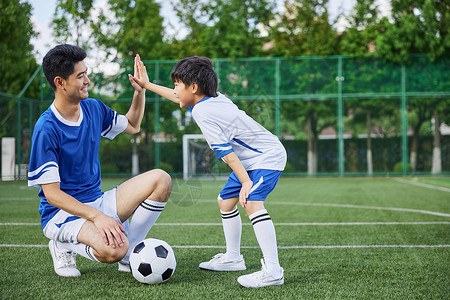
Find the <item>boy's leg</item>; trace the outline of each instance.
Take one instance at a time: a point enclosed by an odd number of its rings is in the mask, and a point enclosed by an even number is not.
[[[220,253],[216,255],[209,261],[200,263],[199,268],[206,270],[219,271],[240,271],[246,269],[245,262],[242,255],[240,253],[240,244],[242,229],[241,219],[236,205],[238,201],[238,197],[236,197],[224,200],[219,199],[219,206],[222,218],[222,222],[226,243],[226,254]]]
[[[284,271],[280,266],[278,258],[277,245],[275,230],[272,220],[264,207],[263,201],[247,201],[246,210],[250,220],[252,223],[256,237],[263,254],[264,259],[261,260],[262,266],[262,270],[251,274],[240,276],[237,281],[244,287],[261,287],[275,285],[280,285],[284,284]]]

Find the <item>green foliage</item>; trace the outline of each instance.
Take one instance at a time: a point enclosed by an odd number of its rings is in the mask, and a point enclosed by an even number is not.
[[[92,40],[91,35],[85,33],[88,30],[92,20],[90,16],[93,5],[93,0],[58,0],[51,26],[53,28],[55,40],[60,44],[67,43],[74,44],[86,50],[92,49]]]
[[[182,42],[183,47],[189,48],[189,53],[183,52],[187,55],[201,55],[215,58],[228,57],[232,58],[241,57],[250,57],[262,55],[262,44],[266,39],[261,37],[258,28],[259,25],[267,24],[273,15],[274,1],[246,0],[248,1],[232,0],[227,1],[219,0],[204,2],[196,0],[180,0],[179,5],[174,7],[183,24],[188,28],[189,34]]]
[[[320,55],[327,55],[338,54],[338,37],[337,33],[329,22],[329,18],[327,10],[328,0],[306,0],[304,1],[284,1],[285,6],[285,10],[284,14],[275,16],[276,25],[272,26],[270,34],[274,44],[272,51],[272,55],[277,56],[297,56]]]
[[[163,24],[163,19],[160,15],[160,4],[153,0],[138,0],[134,1],[124,0],[109,0],[107,7],[102,9],[97,21],[93,23],[92,27],[95,38],[99,46],[104,49],[115,58],[124,61],[133,59],[135,55],[139,53],[143,59],[161,59],[167,56],[167,50],[170,46],[163,42],[164,31]],[[109,16],[112,12],[114,17]]]
[[[403,171],[403,163],[401,162],[399,162],[395,164],[393,168],[393,172],[398,173],[402,173]],[[408,163],[407,162],[406,171],[408,172],[412,172],[412,168],[410,164]]]
[[[1,75],[0,86],[0,92],[18,95],[38,66],[32,52],[33,48],[30,42],[31,38],[37,35],[33,28],[31,20],[32,7],[29,3],[17,0],[0,0],[0,71]],[[38,98],[39,94],[39,82],[34,80],[24,96]]]

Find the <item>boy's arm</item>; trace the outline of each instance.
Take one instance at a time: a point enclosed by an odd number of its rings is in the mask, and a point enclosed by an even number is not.
[[[102,236],[105,243],[113,248],[117,246],[122,247],[125,239],[124,230],[123,226],[117,221],[98,210],[85,204],[80,202],[73,197],[61,190],[59,181],[54,183],[44,184],[41,185],[44,194],[49,204],[59,208],[69,213],[87,220],[92,221],[99,231]]]
[[[235,153],[232,152],[222,157],[223,161],[228,164],[235,173],[239,179],[242,184],[242,187],[239,196],[239,201],[242,207],[245,207],[248,198],[252,187],[253,183],[250,179],[247,172],[243,166],[241,162]]]
[[[139,59],[136,64],[137,68],[137,75],[131,78],[136,82],[142,87],[155,93],[166,99],[178,104],[179,104],[179,100],[176,96],[173,89],[152,83],[149,80],[148,74],[143,62]]]

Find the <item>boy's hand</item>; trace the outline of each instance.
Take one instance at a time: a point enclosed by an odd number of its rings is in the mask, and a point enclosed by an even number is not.
[[[251,181],[247,181],[243,183],[242,182],[242,187],[239,196],[239,201],[242,207],[245,208],[247,201],[248,196],[249,198],[250,191],[253,186],[253,182]]]
[[[149,79],[146,68],[140,58],[139,54],[137,54],[135,58],[134,72],[134,76],[129,75],[130,82],[131,82],[136,91],[139,91],[138,88],[142,89],[146,89],[145,88],[146,83],[149,83]]]

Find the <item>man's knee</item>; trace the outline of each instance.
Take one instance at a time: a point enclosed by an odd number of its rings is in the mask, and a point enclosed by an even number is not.
[[[172,180],[169,174],[163,170],[161,169],[156,169],[151,171],[152,172],[152,176],[156,177],[156,185],[157,183],[156,189],[162,194],[159,200],[163,202],[167,201],[171,191],[172,185]]]
[[[111,248],[113,247],[109,246],[104,247],[97,252],[99,261],[103,262],[104,263],[114,263],[119,261],[123,259],[127,252],[129,247],[128,241],[126,241],[126,243],[121,247],[116,246],[116,248]]]

